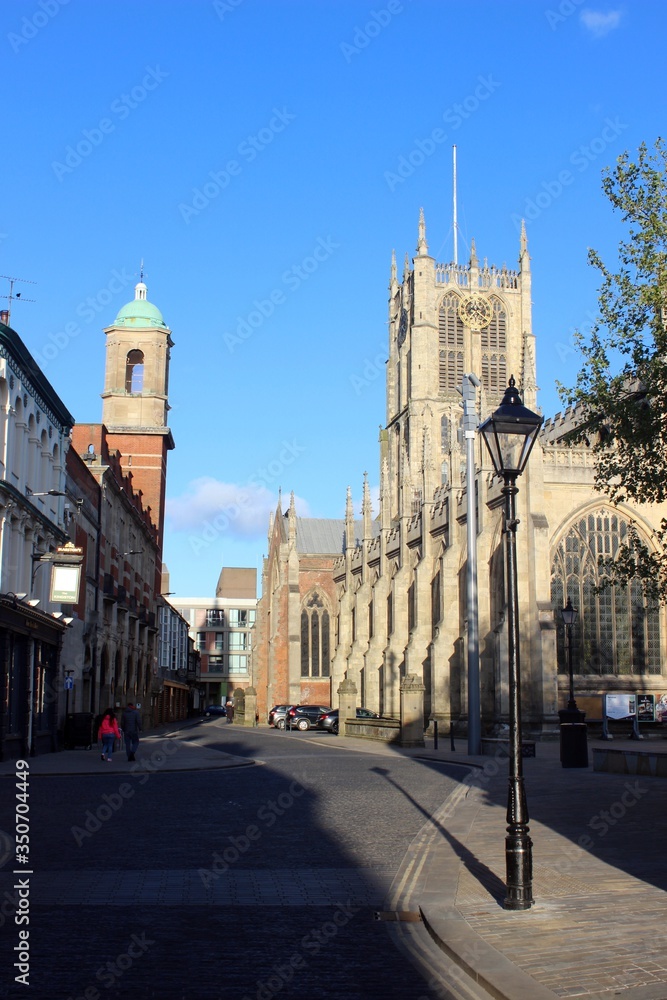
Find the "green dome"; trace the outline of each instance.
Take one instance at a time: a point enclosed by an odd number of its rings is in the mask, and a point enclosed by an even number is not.
[[[167,327],[160,310],[146,299],[146,286],[140,281],[135,287],[135,299],[122,307],[118,313],[114,325],[118,326],[145,327]]]

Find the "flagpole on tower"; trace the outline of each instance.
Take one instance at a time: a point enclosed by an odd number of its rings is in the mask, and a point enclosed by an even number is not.
[[[458,233],[457,210],[457,148],[455,144],[452,148],[453,156],[453,249],[454,253],[453,255],[454,265],[458,264],[458,248],[457,241]]]

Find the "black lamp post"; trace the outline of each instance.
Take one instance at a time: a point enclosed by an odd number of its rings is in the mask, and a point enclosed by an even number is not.
[[[574,694],[573,643],[572,631],[578,616],[578,610],[573,607],[570,597],[560,613],[566,630],[568,670],[569,676],[569,698],[567,708],[559,710],[560,728],[560,757],[563,768],[582,767],[588,767],[587,728],[585,722],[585,712],[578,710]]]
[[[561,611],[561,615],[566,631],[569,680],[569,693],[568,712],[578,712],[574,694],[573,652],[572,632],[572,628],[576,622],[578,615],[578,610],[572,606],[571,599],[568,597],[567,605]]]
[[[522,749],[516,538],[517,519],[515,510],[516,480],[523,472],[543,421],[541,416],[524,407],[512,375],[500,406],[478,428],[486,443],[496,472],[504,481],[503,494],[505,498],[504,524],[506,557],[508,642],[510,750],[506,850],[506,896],[503,906],[509,910],[526,910],[532,905],[532,845],[528,824],[529,818],[523,776]]]

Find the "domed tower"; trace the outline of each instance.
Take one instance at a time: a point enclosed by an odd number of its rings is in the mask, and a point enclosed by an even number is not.
[[[105,329],[106,344],[105,389],[102,395],[103,403],[102,420],[107,429],[108,446],[119,450],[124,474],[131,473],[135,490],[142,490],[144,506],[150,506],[152,519],[158,529],[160,545],[162,540],[166,486],[167,452],[175,447],[168,424],[168,383],[170,351],[173,346],[171,333],[159,309],[147,300],[147,288],[142,279],[135,287],[135,299],[121,308],[113,324]]]

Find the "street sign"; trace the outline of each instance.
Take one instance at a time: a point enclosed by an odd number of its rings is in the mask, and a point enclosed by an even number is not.
[[[68,691],[73,689],[74,683],[72,678],[70,677],[66,677],[64,683],[64,690]]]

